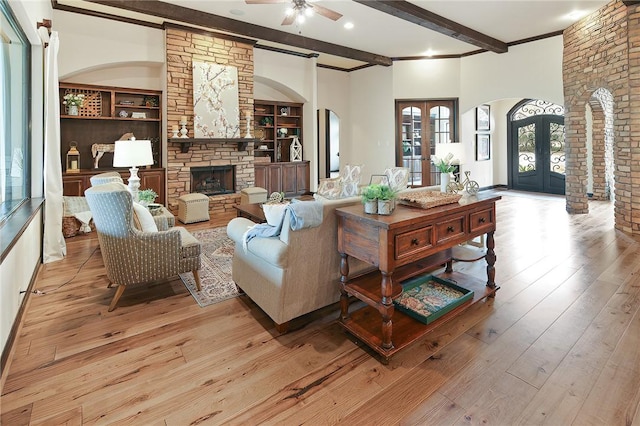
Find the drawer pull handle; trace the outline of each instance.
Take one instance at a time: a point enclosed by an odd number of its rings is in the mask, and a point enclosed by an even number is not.
[[[417,245],[415,246],[419,245],[419,240],[416,238],[415,238],[411,240],[411,245]]]
[[[484,217],[480,217],[482,218],[479,218],[479,223],[485,223],[485,221],[486,221]]]
[[[448,226],[447,228],[447,232],[450,233],[455,231],[454,227],[452,226]]]

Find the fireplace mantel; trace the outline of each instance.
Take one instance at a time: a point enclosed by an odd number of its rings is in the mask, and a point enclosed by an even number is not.
[[[200,144],[210,144],[233,143],[238,143],[238,151],[245,151],[247,148],[249,142],[255,142],[259,139],[251,138],[169,138],[169,142],[173,143],[177,143],[181,145],[181,153],[187,153],[190,147],[193,143]]]

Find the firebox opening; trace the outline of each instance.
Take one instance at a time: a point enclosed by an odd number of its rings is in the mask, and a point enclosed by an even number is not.
[[[231,165],[225,166],[193,167],[190,169],[191,177],[191,192],[200,193],[211,196],[212,195],[229,194],[235,192],[235,166]]]

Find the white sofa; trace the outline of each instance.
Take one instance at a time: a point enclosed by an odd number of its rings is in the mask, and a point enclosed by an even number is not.
[[[361,203],[360,196],[334,200],[323,199],[323,221],[320,226],[293,231],[290,228],[288,211],[285,215],[282,231],[279,237],[251,239],[247,246],[247,252],[244,251],[242,238],[246,230],[256,224],[245,218],[233,218],[227,226],[227,234],[236,243],[232,265],[232,277],[236,284],[275,322],[277,330],[282,333],[287,332],[290,320],[339,301],[340,256],[337,250],[337,217],[333,212],[337,208]],[[350,275],[373,269],[372,266],[356,259],[349,259]],[[439,190],[439,186],[427,188],[409,189],[405,191],[426,190]]]

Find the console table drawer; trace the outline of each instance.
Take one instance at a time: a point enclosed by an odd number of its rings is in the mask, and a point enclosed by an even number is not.
[[[400,259],[425,249],[433,247],[433,226],[427,226],[418,229],[399,234],[395,236],[395,258]]]
[[[466,232],[465,222],[466,216],[461,216],[442,222],[436,223],[436,244],[440,243],[447,240],[463,236]]]
[[[493,228],[494,224],[494,213],[493,209],[487,209],[470,214],[470,230],[472,233],[476,231],[482,230],[484,228]]]

